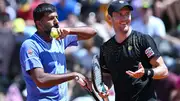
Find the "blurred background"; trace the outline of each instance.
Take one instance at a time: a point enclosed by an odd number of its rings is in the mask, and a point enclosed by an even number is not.
[[[107,18],[107,11],[108,3],[112,0],[0,0],[0,101],[25,101],[27,95],[26,88],[23,78],[21,74],[21,69],[19,61],[19,50],[21,45],[24,40],[34,34],[36,30],[33,19],[32,13],[36,6],[43,2],[47,2],[52,4],[56,6],[59,15],[58,19],[61,27],[75,27],[88,25],[93,27],[97,30],[97,34],[94,38],[84,41],[79,42],[80,45],[77,47],[71,47],[66,50],[67,62],[67,67],[69,71],[75,71],[80,72],[90,78],[91,76],[91,60],[94,54],[99,54],[99,48],[102,43],[106,41],[114,35],[114,31],[110,23]],[[151,35],[154,39],[161,53],[170,72],[169,77],[163,80],[155,81],[155,85],[159,101],[180,101],[180,36],[180,0],[127,0],[134,8],[132,15],[132,29]],[[77,84],[73,81],[69,81],[69,101],[80,101],[84,100],[89,101],[93,101],[93,98],[83,89]],[[114,101],[114,94],[113,86],[110,91],[110,95],[109,97],[110,101]]]

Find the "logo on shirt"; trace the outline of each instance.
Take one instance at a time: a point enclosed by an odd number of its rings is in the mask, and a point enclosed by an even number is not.
[[[131,49],[132,51],[132,46],[128,46],[128,51],[129,55],[132,55]]]
[[[28,49],[27,53],[30,55],[32,55],[33,51],[30,49]]]
[[[131,51],[132,50],[132,46],[128,46],[128,51]]]
[[[148,47],[145,51],[145,53],[147,56],[149,58],[154,55],[154,52],[151,47]]]

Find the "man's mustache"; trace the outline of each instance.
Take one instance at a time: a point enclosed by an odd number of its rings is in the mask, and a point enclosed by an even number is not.
[[[52,27],[59,28],[59,24],[57,24]]]

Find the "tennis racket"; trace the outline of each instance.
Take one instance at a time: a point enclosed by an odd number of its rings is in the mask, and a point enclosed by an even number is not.
[[[93,97],[95,101],[100,101],[95,92],[88,89],[89,88],[85,86],[87,86],[81,78],[78,78],[76,81],[81,84],[81,85],[85,87],[86,91]]]
[[[94,100],[96,101],[100,101],[100,100],[95,93],[95,92],[88,90],[87,90],[92,97],[93,95]]]
[[[99,63],[98,56],[96,55],[94,55],[92,61],[92,80],[95,91],[99,93],[99,92],[106,93],[107,93],[105,86],[102,79],[101,69]],[[108,97],[107,98],[103,98],[102,97],[103,101],[109,101]]]

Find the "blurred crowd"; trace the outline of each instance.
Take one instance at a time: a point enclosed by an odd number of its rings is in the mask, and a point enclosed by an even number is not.
[[[36,29],[34,24],[32,12],[39,3],[45,2],[53,4],[57,9],[58,15],[58,19],[60,22],[60,27],[70,27],[87,26],[85,25],[91,26],[97,30],[97,35],[93,38],[85,41],[81,41],[79,47],[71,47],[66,50],[67,62],[67,67],[69,71],[75,71],[80,72],[87,76],[87,77],[91,78],[91,61],[94,54],[99,54],[99,48],[102,43],[106,41],[114,35],[114,31],[108,19],[106,10],[108,6],[108,3],[112,0],[0,0],[0,101],[24,101],[27,95],[24,81],[21,75],[21,69],[19,61],[19,50],[22,42],[36,32]],[[163,57],[168,68],[170,73],[168,78],[159,81],[155,81],[154,83],[156,87],[157,94],[159,101],[180,101],[180,36],[180,0],[126,0],[135,8],[132,12],[132,29],[151,35],[154,39]],[[80,101],[84,100],[89,101],[93,101],[93,99],[86,91],[73,81],[69,81],[69,101]],[[109,95],[110,101],[114,101],[114,92],[112,87]]]

